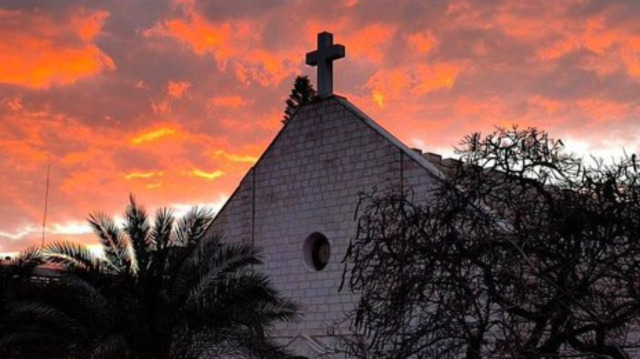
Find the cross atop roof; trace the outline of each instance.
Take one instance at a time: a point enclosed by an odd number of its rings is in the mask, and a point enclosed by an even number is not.
[[[338,44],[333,45],[333,34],[326,32],[318,33],[318,49],[312,52],[306,53],[306,65],[318,66],[317,83],[318,81],[318,94],[322,97],[330,96],[333,92],[333,61],[345,57],[345,46]]]

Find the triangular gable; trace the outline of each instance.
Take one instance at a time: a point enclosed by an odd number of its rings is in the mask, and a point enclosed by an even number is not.
[[[421,155],[407,146],[385,129],[343,97],[335,96],[340,103],[368,126],[379,134],[396,147],[404,152],[408,156],[411,158],[422,167],[438,178],[444,178],[444,174],[440,170]]]
[[[338,103],[363,123],[370,129],[378,134],[437,179],[443,179],[445,176],[443,172],[424,157],[403,143],[350,102],[346,98],[336,95],[331,96],[315,100],[300,107],[282,127],[255,163],[243,178],[238,186],[218,212],[218,214],[223,213],[227,206],[240,190],[241,186],[250,186],[252,182],[251,178],[253,174],[254,169],[260,165],[263,160],[284,133],[286,133],[288,127],[294,124],[299,113],[306,107],[319,104],[317,103],[333,101]]]

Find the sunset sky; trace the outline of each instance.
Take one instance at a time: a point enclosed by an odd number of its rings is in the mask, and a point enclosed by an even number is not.
[[[114,216],[122,212],[130,192],[151,210],[166,205],[180,213],[191,205],[206,204],[218,209],[281,127],[282,111],[296,74],[309,75],[315,84],[315,69],[304,65],[305,53],[316,48],[316,33],[327,30],[333,33],[335,42],[345,45],[347,56],[334,65],[334,89],[411,147],[448,154],[463,136],[473,131],[490,131],[494,125],[533,125],[550,132],[574,151],[610,157],[640,150],[640,1],[553,0],[545,1],[484,0],[480,1],[368,0],[305,1],[299,0],[204,1],[192,0],[70,1],[2,0],[0,6],[0,253],[17,251],[40,242],[47,167],[51,165],[47,241],[72,240],[95,243],[86,222],[87,214],[98,210]]]

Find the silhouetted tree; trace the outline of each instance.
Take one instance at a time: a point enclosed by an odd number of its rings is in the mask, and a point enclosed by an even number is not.
[[[61,351],[66,351],[66,357],[84,358],[193,358],[232,355],[256,358],[286,357],[287,353],[267,337],[271,326],[280,321],[295,321],[298,317],[297,306],[279,295],[265,276],[253,270],[252,265],[261,264],[257,250],[249,245],[221,243],[218,239],[202,237],[213,218],[209,211],[195,209],[180,220],[176,220],[169,209],[158,210],[153,224],[144,209],[131,197],[124,216],[124,224],[120,227],[109,217],[101,213],[91,214],[89,221],[102,245],[104,257],[97,256],[82,246],[71,243],[54,243],[45,247],[39,258],[58,274],[48,285],[39,289],[38,296],[26,295],[13,301],[9,316],[20,331],[28,334],[32,327],[24,318],[30,318],[43,325],[58,321],[73,328],[75,337],[67,336]],[[19,353],[15,358],[30,358],[38,354],[24,344],[35,345],[42,336],[22,339],[19,350],[4,338],[0,338],[0,351]],[[45,311],[48,318],[38,317],[36,313]],[[64,336],[68,332],[51,328]]]
[[[563,143],[534,128],[499,130],[485,137],[475,134],[465,138],[460,149],[461,161],[444,169],[446,175],[427,203],[416,203],[410,193],[363,194],[358,211],[358,231],[347,252],[345,271],[348,286],[362,296],[360,302],[348,318],[357,336],[346,338],[347,350],[361,358],[545,358],[571,357],[594,358],[625,358],[640,355],[640,296],[640,174],[635,156],[627,157],[609,166],[598,160],[589,166],[576,156],[563,152]]]
[[[286,107],[284,111],[283,122],[284,124],[290,119],[300,106],[310,102],[316,97],[316,92],[307,76],[296,76],[291,93],[286,101]]]
[[[91,300],[91,296],[80,296],[72,304],[68,300],[68,296],[73,294],[64,280],[52,281],[51,272],[39,267],[42,263],[40,248],[30,248],[9,262],[0,265],[0,358],[68,358],[70,353],[78,353],[75,347],[76,342],[88,339],[84,319],[89,318],[89,312],[81,308],[84,299]],[[98,302],[90,304],[98,307]]]

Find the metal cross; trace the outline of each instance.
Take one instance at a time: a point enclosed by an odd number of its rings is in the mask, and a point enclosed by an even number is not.
[[[333,61],[345,57],[345,46],[338,44],[333,45],[333,34],[326,32],[318,33],[318,49],[312,52],[306,53],[306,65],[318,66],[317,80],[318,84],[318,94],[322,97],[330,96],[333,92]]]

